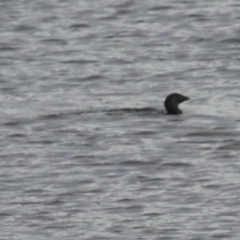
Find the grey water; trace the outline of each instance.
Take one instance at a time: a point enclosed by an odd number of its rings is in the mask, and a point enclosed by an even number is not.
[[[129,0],[41,0],[37,1],[21,0],[1,0],[0,5],[0,160],[0,240],[43,239],[119,240],[123,239],[140,240],[161,240],[240,239],[240,59],[240,3],[236,0],[223,1]],[[183,115],[173,116],[164,114],[163,100],[171,92],[179,92],[191,98],[181,105]],[[153,112],[127,111],[123,109],[140,109],[154,108]]]

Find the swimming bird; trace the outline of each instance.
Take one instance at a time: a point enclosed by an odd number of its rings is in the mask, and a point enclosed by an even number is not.
[[[169,95],[168,95],[165,100],[164,103],[166,109],[168,114],[173,114],[177,115],[178,114],[182,114],[182,112],[178,107],[179,104],[185,101],[189,100],[189,97],[182,95],[178,93],[173,93]]]

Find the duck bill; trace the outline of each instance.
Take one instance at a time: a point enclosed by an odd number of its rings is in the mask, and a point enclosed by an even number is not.
[[[189,97],[185,96],[183,96],[183,101],[182,102],[189,100]]]

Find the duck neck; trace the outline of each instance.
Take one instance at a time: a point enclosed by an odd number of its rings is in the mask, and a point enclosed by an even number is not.
[[[167,109],[167,113],[170,114],[177,114],[175,115],[179,114],[182,114],[182,111],[177,107],[173,108],[171,108]]]

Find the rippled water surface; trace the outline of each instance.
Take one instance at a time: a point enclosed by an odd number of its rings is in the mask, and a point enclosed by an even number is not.
[[[1,102],[0,133],[0,213],[1,229],[0,240],[45,239],[117,240],[124,239],[139,240],[143,239],[160,240],[240,239],[240,158],[240,99],[240,4],[238,0],[222,1],[197,0],[193,1],[121,0],[117,1],[101,0],[42,0],[36,1],[18,0],[5,0],[0,2],[0,98]],[[173,92],[179,92],[191,98],[180,106],[184,114],[177,116],[165,115],[163,103],[166,96]],[[156,111],[141,111],[151,107]]]

